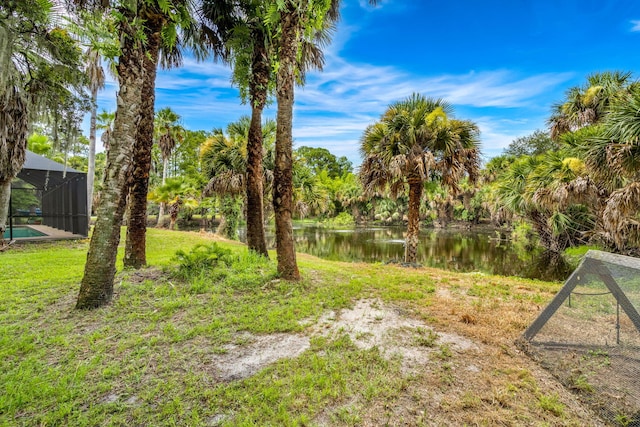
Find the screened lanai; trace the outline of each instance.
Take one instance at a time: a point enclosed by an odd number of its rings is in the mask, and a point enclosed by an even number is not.
[[[36,237],[40,225],[56,230],[56,233],[46,233],[46,228],[44,234],[54,234],[58,236],[64,236],[57,230],[73,235],[86,237],[88,233],[87,194],[86,173],[67,167],[48,158],[27,151],[25,165],[12,184],[10,204],[9,223],[6,237],[13,238]]]

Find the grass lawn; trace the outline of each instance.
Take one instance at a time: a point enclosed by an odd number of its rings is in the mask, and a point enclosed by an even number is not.
[[[476,274],[460,274],[432,269],[408,269],[396,266],[330,262],[299,253],[298,260],[303,279],[299,284],[277,280],[275,263],[249,255],[243,245],[196,233],[149,229],[148,234],[148,269],[124,272],[120,263],[112,304],[94,311],[76,311],[74,305],[83,271],[88,241],[75,241],[18,245],[0,255],[0,426],[30,425],[108,426],[319,425],[597,425],[592,415],[562,386],[515,347],[514,342],[561,285],[542,282]],[[386,318],[405,319],[388,344],[360,345],[367,340],[378,344],[376,333],[350,328],[345,313],[364,300],[378,314],[368,323],[384,323]],[[257,358],[275,348],[287,349],[289,340],[306,343],[297,354],[268,362],[249,375],[225,375],[223,368],[239,368],[239,356],[258,347]],[[195,244],[209,245],[216,241],[226,261],[206,270],[185,266]],[[181,262],[175,257],[177,249],[185,252]]]

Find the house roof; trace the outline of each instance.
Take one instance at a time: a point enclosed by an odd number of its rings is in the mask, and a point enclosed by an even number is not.
[[[27,150],[25,163],[22,169],[27,169],[38,170],[64,172],[65,168],[63,164],[56,162],[50,159]],[[68,172],[79,173],[83,173],[67,166],[66,171]]]
[[[65,166],[48,158],[44,157],[27,150],[25,164],[17,177],[40,189],[46,190],[57,187],[66,181],[85,173],[69,167],[66,168],[66,177],[64,176]]]

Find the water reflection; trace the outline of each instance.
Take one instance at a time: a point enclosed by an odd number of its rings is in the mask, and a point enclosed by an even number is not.
[[[571,268],[562,257],[539,250],[529,250],[512,245],[504,236],[494,230],[484,229],[472,230],[460,229],[435,230],[431,229],[421,231],[418,253],[418,262],[423,265],[462,272],[477,272],[558,281],[564,281],[570,273]],[[328,260],[378,262],[401,261],[404,254],[404,227],[390,227],[339,229],[329,229],[317,227],[295,226],[294,233],[297,251],[314,255]],[[267,243],[269,247],[275,246],[275,237],[272,230],[267,230]],[[241,231],[241,240],[246,234]]]

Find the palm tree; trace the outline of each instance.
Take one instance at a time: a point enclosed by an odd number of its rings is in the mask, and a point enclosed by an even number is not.
[[[86,83],[90,93],[90,105],[89,109],[90,117],[89,142],[87,182],[88,215],[90,216],[92,212],[95,171],[97,116],[97,99],[99,90],[103,89],[105,84],[105,72],[102,66],[102,50],[116,43],[108,29],[110,24],[108,15],[100,11],[93,13],[81,11],[78,15],[79,23],[69,20],[67,28],[79,38],[86,47],[84,53],[84,70],[86,77]],[[111,62],[109,66],[113,67],[115,63]],[[108,134],[104,137],[108,138]]]
[[[207,38],[201,38],[204,28],[196,23],[197,12],[189,0],[173,0],[170,8],[163,2],[143,2],[139,14],[144,21],[145,45],[146,54],[144,59],[145,79],[142,91],[141,115],[134,151],[134,162],[128,192],[129,211],[124,263],[128,267],[140,268],[146,264],[147,197],[149,186],[149,173],[151,168],[154,125],[155,82],[158,65],[168,68],[180,65],[182,61],[182,51],[184,44],[192,42],[197,56],[204,57],[202,46],[212,47],[214,55],[220,55],[218,43],[210,43],[220,35],[207,26]],[[161,226],[164,213],[164,204],[162,202],[158,225]]]
[[[155,133],[157,136],[157,143],[162,155],[163,164],[162,181],[163,186],[166,182],[168,167],[168,163],[172,153],[176,145],[182,138],[182,128],[179,124],[180,116],[168,107],[158,110],[156,116]],[[163,225],[165,204],[161,203],[156,227],[161,228]]]
[[[107,112],[106,110],[102,110],[96,117],[96,129],[103,131],[101,135],[101,141],[105,150],[108,151],[112,132],[113,132],[113,125],[115,118],[115,112]]]
[[[176,178],[170,178],[162,185],[150,192],[148,198],[152,201],[167,204],[170,218],[169,229],[174,231],[179,212],[181,207],[195,208],[199,205],[198,198],[198,190],[191,182],[181,177]]]
[[[264,189],[262,185],[262,156],[261,123],[263,110],[269,96],[275,88],[273,65],[277,51],[273,22],[271,26],[267,24],[266,17],[270,16],[273,5],[266,2],[258,2],[251,0],[246,0],[238,3],[233,35],[228,42],[228,46],[231,50],[231,59],[234,69],[233,82],[240,87],[242,99],[250,101],[252,110],[247,149],[247,183],[246,188],[247,210],[247,242],[250,250],[268,256],[263,224]],[[301,55],[296,58],[298,76],[303,82],[304,70],[310,66],[319,66],[322,62],[322,54],[318,47],[308,39],[302,39],[301,44]],[[228,12],[223,8],[214,6],[218,4],[218,0],[205,0],[205,15],[214,21],[222,14]],[[317,40],[322,40],[324,36],[320,35]]]
[[[227,237],[233,239],[237,239],[237,226],[239,213],[238,206],[238,198],[246,188],[246,139],[227,136],[219,128],[210,139],[205,142],[201,152],[201,156],[204,172],[209,180],[202,194],[206,197],[216,193],[221,199],[221,207],[222,219],[217,231]]]
[[[300,158],[294,159],[293,170],[293,213],[298,215],[299,218],[303,218],[308,215],[318,215],[326,211],[330,201],[327,189],[322,185],[318,176],[302,162]]]
[[[419,213],[424,184],[435,177],[455,193],[458,191],[458,184],[466,174],[473,183],[479,170],[479,150],[478,146],[479,130],[473,122],[451,119],[452,108],[444,101],[414,94],[389,106],[380,121],[366,129],[361,141],[361,151],[364,157],[360,171],[360,175],[364,190],[368,194],[374,194],[378,191],[387,189],[394,198],[405,191],[407,185],[409,195],[408,218],[405,252],[405,262],[412,263],[416,262],[419,227]]]
[[[98,50],[90,47],[85,51],[86,63],[86,72],[89,82],[89,87],[91,95],[90,126],[87,184],[88,215],[90,216],[92,211],[93,191],[94,186],[95,170],[96,140],[97,118],[97,99],[98,91],[104,87],[105,81],[105,75],[104,70],[101,64],[101,56]]]
[[[142,44],[138,35],[140,22],[137,12],[137,4],[121,6],[117,11],[118,21],[117,27],[121,42],[117,68],[119,87],[116,113],[110,145],[107,155],[107,162],[100,200],[97,210],[97,218],[90,244],[76,307],[80,309],[96,308],[109,302],[113,293],[113,284],[116,268],[117,249],[120,239],[120,231],[124,210],[128,176],[131,167],[136,136],[136,129],[134,125],[137,121],[141,99],[141,91],[144,81],[143,61],[144,53]]]
[[[598,123],[602,120],[607,113],[610,104],[613,98],[630,84],[631,73],[616,71],[610,72],[596,73],[588,76],[586,84],[581,87],[572,87],[566,91],[566,101],[554,105],[552,115],[548,122],[551,129],[551,136],[554,140],[564,133],[577,130],[582,127]]]
[[[236,122],[229,124],[226,136],[221,129],[216,130],[213,137],[207,140],[201,151],[201,158],[204,174],[209,180],[203,192],[205,196],[216,194],[222,198],[223,220],[228,224],[232,222],[232,216],[237,214],[236,203],[235,201],[240,194],[245,193],[248,179],[247,169],[249,132],[252,125],[249,117],[243,116]],[[272,157],[275,129],[275,124],[271,119],[261,126],[262,131],[261,140],[265,142],[261,157],[268,158]],[[272,172],[268,167],[262,170],[261,187],[267,187],[272,180]],[[219,228],[227,237],[234,238],[237,229],[223,226]],[[265,227],[261,222],[260,227]]]
[[[595,131],[595,135],[584,139],[582,144],[577,147],[584,156],[587,165],[596,178],[601,178],[604,187],[612,191],[604,206],[600,220],[601,236],[604,241],[619,251],[633,253],[640,245],[640,228],[638,214],[640,203],[640,85],[634,83],[627,93],[619,94],[612,103],[609,111],[600,128]]]
[[[247,242],[249,249],[266,257],[268,256],[264,231],[264,202],[263,169],[262,113],[267,102],[268,97],[273,88],[272,64],[273,50],[267,28],[264,21],[269,3],[250,0],[239,1],[235,7],[218,0],[203,0],[203,15],[211,22],[219,21],[223,16],[233,15],[231,19],[224,19],[225,23],[229,23],[234,27],[226,44],[230,52],[230,61],[233,67],[233,83],[239,86],[242,99],[249,102],[251,106],[251,117],[247,142],[246,182]]]
[[[300,57],[304,64],[320,66],[322,63],[321,50],[303,50],[304,45],[312,45],[314,40],[318,43],[326,41],[327,30],[331,29],[338,17],[339,1],[291,0],[283,2],[271,0],[266,21],[267,26],[277,46],[276,58],[278,65],[276,76],[277,120],[275,165],[274,174],[273,199],[276,223],[276,244],[279,274],[285,280],[300,280],[300,275],[296,260],[292,222],[293,197],[292,119],[296,76],[303,79],[305,67],[301,67]]]

